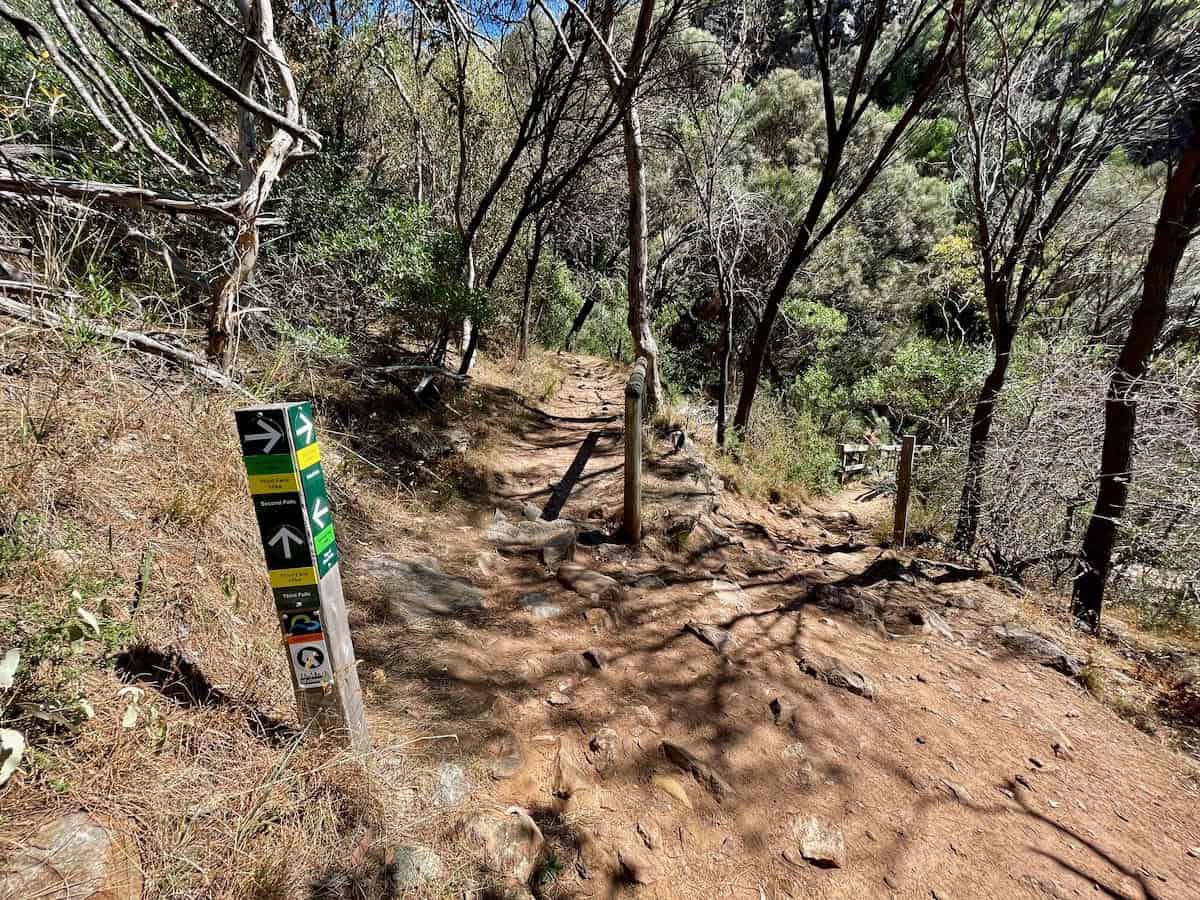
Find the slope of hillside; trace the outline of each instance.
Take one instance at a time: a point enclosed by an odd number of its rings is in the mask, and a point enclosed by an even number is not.
[[[448,896],[493,885],[506,896],[802,897],[1191,896],[1200,876],[1196,767],[1095,700],[1083,687],[1090,648],[1030,601],[875,545],[870,524],[887,509],[857,503],[849,493],[814,505],[757,504],[725,491],[688,441],[650,440],[647,453],[648,538],[636,549],[613,537],[620,518],[622,374],[600,361],[571,356],[483,366],[472,383],[429,410],[401,389],[326,375],[305,360],[270,360],[274,399],[314,399],[338,526],[343,572],[374,750],[358,757],[299,734],[231,417],[240,399],[198,388],[157,362],[88,344],[50,353],[18,330],[0,337],[4,472],[0,476],[0,646],[23,653],[0,723],[27,733],[32,751],[0,793],[0,847],[8,861],[25,859],[40,824],[81,810],[122,835],[140,887],[118,897],[289,897]],[[574,562],[511,539],[535,518],[558,518],[575,538]],[[1022,636],[1026,628],[1055,639],[1057,654]]]

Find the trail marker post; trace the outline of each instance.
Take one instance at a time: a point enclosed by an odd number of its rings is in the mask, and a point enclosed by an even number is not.
[[[641,426],[647,362],[644,358],[638,358],[627,384],[625,393],[624,476],[624,496],[623,529],[628,539],[633,543],[640,543],[642,532],[641,507],[642,442]]]
[[[893,546],[897,548],[904,548],[906,543],[913,463],[915,453],[916,439],[914,435],[903,435],[897,473],[894,513]]]
[[[340,577],[339,558],[311,405],[306,402],[242,408],[235,412],[238,434],[276,607],[284,637],[301,724],[344,739],[356,751],[370,748]]]

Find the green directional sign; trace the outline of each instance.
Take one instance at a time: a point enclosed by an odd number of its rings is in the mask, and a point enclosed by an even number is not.
[[[321,463],[311,403],[296,403],[277,406],[245,409],[236,412],[239,437],[261,538],[278,610],[315,609],[319,602],[317,584],[339,559],[330,505]]]
[[[353,748],[364,751],[369,744],[338,566],[339,554],[312,407],[308,401],[240,409],[235,412],[238,435],[263,551],[283,635],[302,723],[312,721],[345,737]]]

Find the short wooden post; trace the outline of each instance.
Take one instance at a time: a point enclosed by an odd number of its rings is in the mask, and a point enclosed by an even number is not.
[[[370,747],[340,576],[339,556],[310,403],[289,403],[239,409],[235,413],[243,457],[287,657],[301,724],[325,733],[361,752]]]
[[[641,505],[642,440],[642,423],[643,401],[647,364],[645,358],[638,358],[628,382],[625,393],[625,428],[624,497],[623,528],[628,539],[633,543],[640,543],[642,532]]]
[[[893,547],[903,548],[906,543],[911,486],[911,480],[916,439],[914,435],[903,435],[897,470],[897,475],[894,514]]]

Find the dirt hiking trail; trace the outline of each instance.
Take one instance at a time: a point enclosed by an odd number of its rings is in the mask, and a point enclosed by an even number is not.
[[[375,745],[418,746],[426,767],[406,772],[415,832],[438,831],[444,847],[457,840],[457,824],[481,809],[522,807],[546,840],[535,867],[515,867],[517,877],[542,897],[777,898],[1200,897],[1196,777],[1186,761],[1093,700],[1070,675],[1077,662],[1013,623],[1013,596],[873,545],[867,520],[880,512],[842,495],[815,507],[766,506],[731,495],[691,448],[663,438],[646,442],[647,539],[637,548],[615,539],[621,511],[623,374],[598,360],[563,355],[566,378],[552,399],[524,411],[479,452],[490,475],[465,504],[431,518],[425,531],[346,546],[347,590]]]

